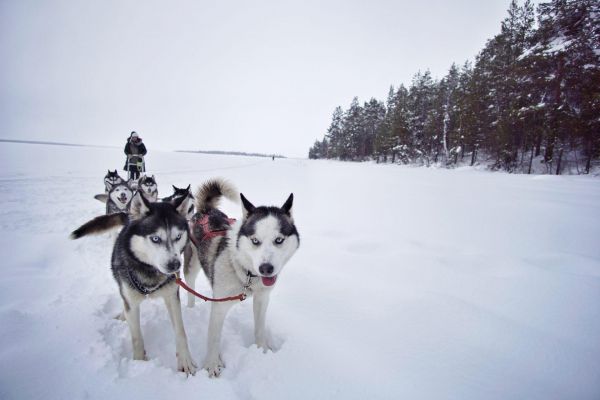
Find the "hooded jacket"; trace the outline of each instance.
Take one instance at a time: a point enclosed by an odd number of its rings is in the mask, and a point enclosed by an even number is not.
[[[127,156],[125,162],[124,170],[128,170],[128,159],[129,155],[139,155],[143,156],[147,154],[147,150],[141,138],[138,138],[137,144],[132,141],[132,136],[131,134],[126,143],[124,148],[124,152]],[[145,165],[143,165],[142,173],[145,170]]]

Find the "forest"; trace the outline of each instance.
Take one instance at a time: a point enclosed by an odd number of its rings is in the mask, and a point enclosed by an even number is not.
[[[529,0],[521,4],[514,0],[510,4],[499,33],[487,41],[473,62],[468,61],[461,65],[452,64],[444,77],[437,79],[428,71],[416,73],[409,85],[391,86],[386,101],[373,98],[363,104],[355,97],[348,108],[337,107],[323,139],[316,141],[309,151],[310,159],[335,159],[349,161],[367,161],[449,167],[460,165],[485,165],[492,169],[518,173],[587,174],[600,164],[600,3],[596,0],[554,0],[540,4],[535,8]]]

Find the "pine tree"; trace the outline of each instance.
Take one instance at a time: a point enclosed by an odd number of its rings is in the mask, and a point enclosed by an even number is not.
[[[343,116],[344,114],[342,108],[338,106],[334,111],[332,117],[332,121],[327,131],[326,138],[329,144],[329,150],[326,158],[341,158],[343,151],[344,142],[343,131]]]
[[[401,162],[405,164],[412,162],[414,155],[414,146],[412,140],[412,135],[409,124],[411,119],[411,115],[409,107],[409,91],[401,84],[399,88],[395,94],[393,100],[393,110],[391,116],[390,134],[388,143],[392,154],[392,162],[396,162],[396,156]]]
[[[318,140],[316,140],[314,144],[309,150],[309,151],[308,155],[309,159],[317,159],[322,158],[320,152],[321,142]]]
[[[356,97],[346,112],[337,107],[324,140],[315,142],[309,156],[338,158],[345,160],[365,160],[375,157],[379,160],[396,162],[397,156],[402,163],[422,163],[443,162],[449,166],[469,155],[471,165],[481,161],[493,162],[492,167],[517,172],[532,172],[535,162],[543,162],[549,173],[560,173],[568,163],[587,174],[600,156],[600,4],[597,0],[552,0],[538,6],[538,27],[534,27],[535,13],[531,0],[526,0],[521,6],[514,0],[510,4],[499,33],[486,42],[473,64],[466,62],[460,70],[453,64],[445,77],[436,82],[428,71],[415,74],[408,90],[402,84],[396,92],[391,86],[386,105],[372,98],[361,107]]]
[[[366,145],[366,137],[363,118],[364,118],[362,106],[361,108],[357,96],[352,101],[349,109],[345,112],[343,122],[343,130],[344,144],[341,159],[348,160],[363,160],[365,155]]]
[[[444,160],[446,164],[457,161],[457,157],[460,146],[457,129],[458,111],[458,90],[460,79],[458,67],[453,63],[449,70],[447,75],[439,83],[436,103],[438,108],[437,112],[438,118],[441,118],[441,138],[440,143],[443,150]]]
[[[372,98],[369,102],[365,102],[363,107],[364,113],[363,123],[364,135],[364,148],[365,156],[372,158],[375,154],[375,146],[376,138],[385,117],[386,110],[384,104],[374,98]]]
[[[416,161],[424,162],[428,166],[431,161],[435,128],[433,121],[435,119],[432,112],[435,89],[435,83],[432,78],[429,69],[424,73],[417,73],[414,77],[409,92],[409,108],[411,115],[409,125],[412,136],[413,150],[416,154]]]
[[[544,160],[552,166],[552,162],[560,163],[562,151],[566,149],[581,149],[585,159],[585,171],[589,172],[592,159],[598,157],[600,148],[598,133],[600,129],[598,117],[600,113],[600,84],[600,6],[597,1],[585,0],[555,0],[539,5],[539,28],[534,54],[539,60],[546,78],[546,117],[550,123],[551,134],[548,136]],[[556,173],[560,173],[560,169],[557,165]]]
[[[391,152],[394,145],[392,127],[393,122],[392,122],[394,110],[395,92],[393,86],[390,86],[383,119],[376,133],[374,153],[378,161],[383,157],[383,162],[387,162],[387,159]]]

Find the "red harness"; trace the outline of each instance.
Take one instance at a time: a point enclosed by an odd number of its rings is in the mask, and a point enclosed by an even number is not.
[[[189,221],[189,226],[190,238],[196,247],[198,248],[201,242],[212,239],[212,238],[225,236],[230,225],[237,221],[236,219],[230,218],[226,218],[227,228],[221,229],[211,229],[209,218],[209,215],[205,215],[200,218],[194,218]],[[223,298],[211,298],[203,295],[195,291],[182,281],[177,272],[175,281],[177,284],[190,293],[206,301],[218,302],[231,301],[235,300],[244,301],[248,297],[246,293],[250,286],[251,273],[248,272],[246,284],[244,284],[242,293],[237,295]],[[197,239],[195,233],[201,233],[200,237]]]
[[[209,219],[209,215],[205,215],[199,219],[193,219],[189,221],[190,238],[194,244],[198,247],[202,241],[209,240],[216,237],[220,237],[225,236],[228,229],[211,230]],[[236,222],[236,219],[231,218],[227,218],[228,225],[230,225]],[[203,233],[201,237],[197,238],[194,233],[199,231]],[[198,227],[201,229],[194,229]]]

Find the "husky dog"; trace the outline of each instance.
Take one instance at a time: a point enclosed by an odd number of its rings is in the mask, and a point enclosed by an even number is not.
[[[158,200],[158,195],[157,184],[153,174],[151,177],[144,175],[142,175],[139,179],[137,183],[137,190],[143,194],[148,200],[154,202]]]
[[[172,195],[162,198],[161,201],[166,202],[171,202],[175,199],[179,197],[185,197],[184,203],[186,203],[187,210],[187,214],[186,219],[190,220],[194,213],[194,206],[193,202],[194,198],[191,191],[191,184],[186,188],[177,188],[176,186],[172,185],[174,191]]]
[[[112,183],[104,178],[104,185],[107,190],[106,193],[99,194],[95,194],[94,198],[102,203],[107,204],[110,198],[110,193],[113,188],[120,193],[113,195],[113,201],[116,205],[117,208],[122,209],[123,205],[119,202],[114,202],[119,197],[121,197],[121,193],[124,191],[124,187],[116,188],[123,185],[132,193],[128,196],[126,192],[126,195],[130,201],[135,191],[131,189],[130,184],[130,180],[125,182],[119,177],[122,181],[116,183]]]
[[[255,336],[257,346],[267,351],[269,347],[265,326],[266,314],[270,294],[284,266],[299,247],[299,235],[294,223],[291,212],[293,199],[292,193],[281,207],[256,207],[240,193],[242,203],[243,218],[232,225],[226,236],[204,240],[195,236],[189,264],[184,267],[186,281],[192,288],[200,268],[202,268],[212,287],[214,297],[227,297],[240,293],[243,287],[247,285],[248,294],[253,296]],[[218,377],[221,373],[224,365],[220,352],[221,333],[224,319],[235,302],[212,302],[207,341],[207,354],[203,367],[207,370],[210,377]],[[229,184],[221,180],[212,180],[201,186],[196,195],[196,209],[199,214],[209,214],[209,219],[218,217],[217,205],[222,196],[237,202],[237,191]],[[193,306],[194,298],[190,296],[188,300],[188,306]]]
[[[135,192],[138,190],[139,178],[137,179],[129,178],[127,182],[129,188],[134,192]]]
[[[105,193],[108,193],[112,187],[113,186],[117,184],[123,183],[123,179],[118,174],[117,170],[112,171],[108,170],[108,171],[104,178],[105,189]]]
[[[130,203],[133,197],[133,193],[128,186],[127,181],[119,184],[112,186],[108,194],[105,198],[106,206],[106,215],[116,213],[123,212],[127,213],[129,209]],[[102,195],[96,195],[95,198],[102,201],[101,197],[104,198]]]
[[[130,215],[119,213],[97,217],[81,226],[72,233],[70,238],[75,239],[91,234],[101,233],[118,226],[124,225],[117,238],[112,253],[111,268],[124,304],[124,315],[129,327],[132,339],[133,355],[134,360],[146,360],[146,354],[140,324],[140,303],[147,297],[163,297],[176,334],[176,351],[178,370],[193,375],[197,367],[192,358],[188,346],[182,318],[179,294],[174,274],[180,269],[181,264],[180,259],[181,253],[188,240],[187,226],[184,209],[180,207],[183,199],[177,199],[172,204],[164,202],[152,203],[138,193],[133,199]]]
[[[173,191],[174,191],[172,195],[162,198],[161,201],[166,202],[171,201],[175,198],[178,197],[189,196],[193,197],[191,193],[191,185],[187,185],[189,186],[185,188],[179,188],[173,185],[172,184]]]
[[[185,213],[186,220],[190,221],[194,214],[194,197],[191,191],[191,185],[189,185],[185,188],[179,188],[173,185],[172,186],[174,191],[172,195],[165,197],[160,200],[163,202],[172,202],[177,199],[182,198],[184,199],[181,205],[182,209],[186,210],[186,215]],[[188,242],[184,250],[184,265],[189,264],[189,261],[192,254],[191,243]]]

